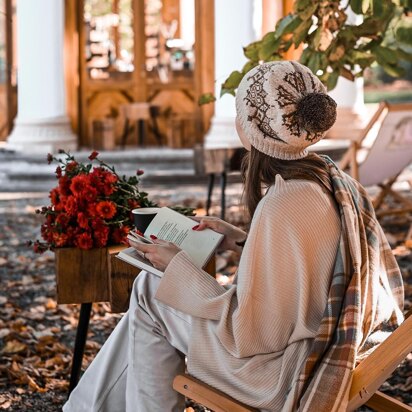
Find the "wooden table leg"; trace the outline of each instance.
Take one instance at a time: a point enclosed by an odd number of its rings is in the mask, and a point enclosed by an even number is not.
[[[89,322],[91,313],[92,303],[82,303],[81,306],[79,318],[76,335],[72,364],[70,380],[69,391],[69,395],[73,390],[76,386],[79,380],[80,376],[83,357],[88,330]]]

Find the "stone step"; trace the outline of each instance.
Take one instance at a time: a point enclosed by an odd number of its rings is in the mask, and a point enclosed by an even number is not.
[[[177,181],[186,184],[206,181],[205,177],[195,175],[192,149],[147,148],[119,151],[106,151],[100,154],[99,158],[109,165],[114,167],[119,175],[133,176],[139,168],[145,173],[141,178],[142,183],[148,184],[169,183]],[[55,169],[58,163],[47,164],[46,155],[15,153],[7,151],[0,151],[0,191],[6,192],[15,191],[47,191],[56,185]],[[88,150],[72,153],[76,160],[83,163],[89,162],[88,156],[92,153]],[[96,161],[92,163],[98,165]]]
[[[109,151],[105,151],[99,154],[100,159],[111,165],[120,163],[131,164],[156,164],[169,163],[173,164],[178,163],[193,163],[193,149],[187,149],[153,148],[137,148],[135,149]],[[32,154],[0,150],[0,164],[7,161],[27,162],[31,164],[47,164],[47,153],[43,154]],[[79,162],[89,162],[88,157],[92,151],[89,150],[84,150],[71,153]],[[63,156],[61,155],[54,155],[57,157]]]
[[[154,188],[167,187],[168,189],[179,190],[179,187],[194,185],[198,185],[203,186],[205,191],[207,190],[208,180],[208,176],[204,175],[203,176],[192,173],[184,172],[177,173],[176,170],[161,171],[150,173],[141,176],[139,185],[140,189],[147,190]],[[0,192],[8,193],[15,192],[48,192],[57,185],[57,180],[49,175],[42,178],[38,175],[24,177],[22,174],[19,178],[15,176],[11,178],[0,174]],[[241,182],[240,173],[232,173],[228,175],[227,182],[229,184]],[[215,182],[215,191],[220,191],[220,181],[218,177]]]

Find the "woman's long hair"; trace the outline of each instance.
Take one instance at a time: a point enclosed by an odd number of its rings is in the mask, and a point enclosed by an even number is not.
[[[263,153],[252,147],[250,152],[245,155],[242,162],[242,175],[244,183],[244,202],[251,219],[258,204],[263,196],[262,188],[271,186],[275,183],[276,175],[279,174],[285,180],[295,179],[310,180],[328,188],[330,180],[326,163],[321,157],[313,153],[302,159],[294,160],[282,160],[271,157]]]

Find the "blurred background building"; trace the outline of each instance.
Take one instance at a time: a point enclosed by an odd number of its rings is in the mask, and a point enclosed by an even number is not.
[[[237,147],[239,144],[234,127],[234,99],[227,95],[213,104],[198,106],[198,98],[205,93],[219,93],[219,86],[233,70],[241,68],[244,62],[242,47],[273,29],[276,21],[292,9],[294,1],[254,0],[0,0],[0,141],[7,142],[7,147],[33,152],[54,151],[58,148],[73,149],[84,147],[109,150],[139,143],[149,146],[192,147],[199,142],[211,147]],[[350,122],[355,129],[363,126],[364,110],[363,82],[361,78],[357,84],[342,80],[333,94],[345,113],[341,121],[346,127]],[[298,58],[300,50],[289,53],[288,58]],[[380,78],[375,75],[370,77],[375,87]]]

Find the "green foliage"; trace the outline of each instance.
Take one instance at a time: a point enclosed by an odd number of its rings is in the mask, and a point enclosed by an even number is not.
[[[338,0],[295,0],[294,11],[278,21],[275,30],[266,34],[263,38],[244,47],[244,54],[248,61],[241,70],[232,72],[222,86],[221,95],[228,93],[233,95],[244,75],[257,64],[268,61],[281,60],[292,46],[304,48],[299,61],[308,66],[331,91],[336,85],[339,75],[351,80],[363,75],[364,70],[376,62],[391,76],[398,77],[404,75],[404,70],[401,66],[402,61],[412,61],[412,17],[407,14],[406,9],[412,6],[412,0],[348,0],[344,5]],[[362,16],[362,22],[358,24],[350,23],[348,17],[349,6],[355,14]]]
[[[213,93],[206,93],[202,95],[201,95],[198,101],[199,106],[206,104],[211,103],[217,100]]]

